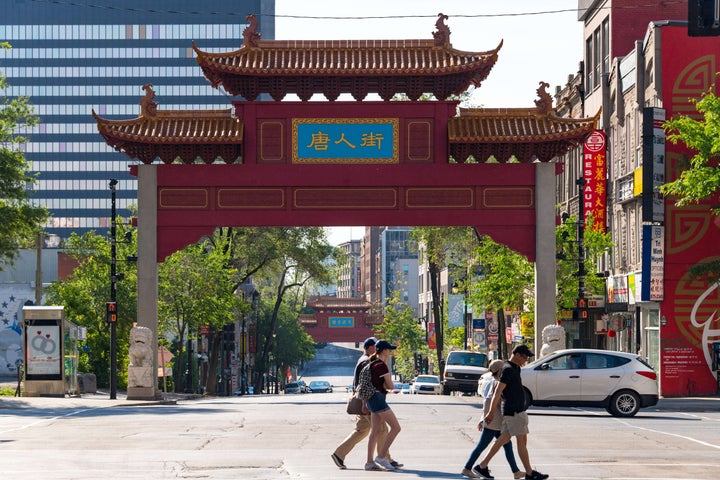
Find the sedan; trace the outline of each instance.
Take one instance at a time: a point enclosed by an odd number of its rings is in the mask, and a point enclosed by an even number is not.
[[[656,372],[639,356],[635,354],[603,350],[585,349],[568,349],[554,352],[546,357],[537,360],[522,368],[522,382],[532,405],[540,406],[601,407],[614,416],[621,417],[632,417],[642,408],[656,405],[658,401],[658,385]]]
[[[327,381],[311,381],[308,387],[308,391],[311,393],[325,392],[330,393],[333,391],[331,384]]]
[[[285,394],[306,393],[306,387],[304,383],[305,382],[295,381],[293,382],[289,382],[285,385],[284,390]]]
[[[432,375],[420,375],[415,378],[411,388],[412,393],[419,394],[434,394],[439,395],[442,391],[442,386],[438,376]]]

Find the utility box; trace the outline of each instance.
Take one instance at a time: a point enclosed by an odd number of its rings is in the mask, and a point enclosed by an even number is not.
[[[41,396],[64,397],[66,388],[64,375],[65,365],[64,330],[64,306],[24,306],[23,311],[23,341],[25,372],[24,395],[31,397]]]

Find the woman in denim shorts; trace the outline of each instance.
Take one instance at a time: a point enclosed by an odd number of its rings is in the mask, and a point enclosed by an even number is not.
[[[401,428],[395,415],[386,402],[387,392],[393,390],[393,383],[388,366],[392,351],[398,347],[384,340],[376,342],[376,352],[370,357],[372,377],[372,382],[375,387],[376,391],[371,398],[367,400],[366,405],[371,414],[371,429],[369,437],[367,459],[365,469],[368,470],[377,465],[387,470],[394,470],[395,468],[388,459],[388,452],[390,447]],[[379,432],[383,423],[387,423],[389,430],[383,443],[377,446],[377,456],[373,458]]]

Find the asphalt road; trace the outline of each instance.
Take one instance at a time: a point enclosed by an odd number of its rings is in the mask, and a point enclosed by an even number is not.
[[[4,478],[57,480],[138,479],[375,479],[396,474],[408,479],[458,479],[464,462],[479,436],[476,426],[481,410],[478,397],[394,395],[388,398],[403,427],[391,451],[406,467],[393,473],[363,471],[366,442],[361,443],[346,458],[347,470],[339,470],[329,458],[333,450],[352,429],[354,418],[344,413],[346,394],[343,387],[332,393],[182,399],[167,403],[126,401],[121,395],[110,401],[105,393],[74,398],[0,398],[0,468]],[[706,411],[689,411],[682,403],[644,410],[631,419],[615,419],[601,409],[531,408],[529,451],[535,468],[550,474],[552,479],[672,479],[695,480],[716,478],[720,462],[720,402],[715,401]],[[321,378],[320,373],[339,373],[331,350],[324,351],[328,356],[309,378]],[[502,454],[489,464],[497,479],[512,478]],[[339,378],[342,386],[346,380],[343,375],[328,375]],[[337,354],[349,354],[343,348]]]

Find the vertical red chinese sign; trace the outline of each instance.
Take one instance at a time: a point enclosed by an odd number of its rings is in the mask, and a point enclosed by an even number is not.
[[[583,145],[583,163],[582,174],[585,181],[582,194],[585,214],[585,226],[588,227],[587,218],[591,215],[594,220],[593,228],[605,234],[606,230],[606,152],[607,148],[606,137],[602,130],[595,130]]]

